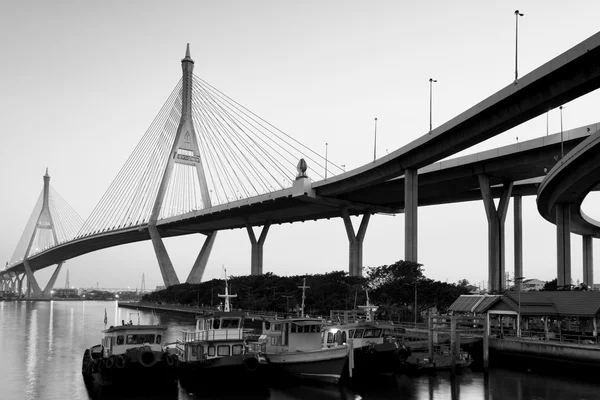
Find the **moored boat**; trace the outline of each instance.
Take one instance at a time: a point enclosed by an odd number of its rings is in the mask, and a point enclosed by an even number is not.
[[[326,321],[320,318],[299,317],[287,319],[272,319],[263,321],[263,329],[258,341],[253,343],[255,351],[265,355],[268,365],[269,375],[276,379],[288,377],[293,377],[332,383],[338,383],[346,367],[348,351],[347,346],[338,346],[324,349],[321,344],[321,330]]]
[[[304,317],[304,304],[306,284],[304,279],[303,289],[301,317],[282,319],[265,319],[262,323],[262,333],[257,341],[252,344],[254,351],[264,354],[267,361],[269,374],[276,380],[287,377],[293,377],[338,384],[346,367],[348,359],[348,347],[344,345],[328,348],[322,346],[322,327],[327,323],[323,318]]]
[[[192,332],[182,332],[182,339],[168,346],[168,351],[176,356],[179,362],[178,369],[178,375],[182,386],[191,387],[199,385],[204,389],[209,387],[206,383],[226,377],[237,384],[246,383],[259,384],[262,377],[261,373],[266,363],[266,359],[260,354],[248,348],[247,341],[253,339],[254,329],[246,327],[251,325],[251,321],[246,321],[244,312],[231,310],[230,298],[238,296],[229,294],[227,282],[225,277],[225,294],[218,296],[225,299],[223,310],[196,316],[196,329]]]
[[[453,357],[449,346],[435,346],[437,347],[431,355],[427,352],[414,352],[407,358],[407,363],[415,368],[412,369],[417,372],[431,372],[443,370],[448,370],[452,369],[452,359]],[[473,360],[469,353],[461,350],[454,357],[454,368],[457,369],[467,368],[472,364]]]
[[[85,350],[82,362],[82,372],[84,379],[88,383],[94,382],[102,386],[139,387],[139,382],[143,382],[142,387],[151,386],[155,384],[162,386],[170,384],[176,384],[177,379],[176,370],[177,358],[163,351],[162,342],[167,327],[163,325],[136,325],[124,323],[120,326],[112,326],[104,330],[101,343]]]
[[[335,324],[325,326],[323,332],[323,347],[328,348],[350,345],[353,352],[352,367],[352,374],[362,376],[383,373],[389,373],[401,371],[411,367],[407,360],[412,351],[397,340],[397,327],[391,322],[375,321],[374,314],[378,307],[370,304],[367,292],[367,301],[365,306],[358,306],[364,312],[363,318],[358,317],[358,310],[346,311],[337,315],[345,315],[344,319],[339,318]]]

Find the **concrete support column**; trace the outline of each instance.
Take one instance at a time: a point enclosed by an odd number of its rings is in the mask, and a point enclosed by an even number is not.
[[[263,275],[263,249],[267,234],[271,224],[269,221],[264,226],[262,231],[258,240],[257,241],[252,226],[249,224],[246,225],[249,236],[251,243],[251,275]]]
[[[42,291],[34,276],[33,272],[30,267],[27,258],[23,261],[27,277],[28,288],[27,289],[28,297],[31,297],[31,293],[33,290],[33,297],[42,297]]]
[[[165,286],[167,287],[178,284],[180,283],[171,261],[155,223],[148,223],[148,229],[161,272]]]
[[[570,234],[570,204],[563,204],[556,204],[557,247],[557,286],[559,289],[568,288],[571,283],[571,257]]]
[[[50,297],[51,296],[51,292],[55,284],[57,278],[64,263],[64,261],[58,264],[57,267],[54,272],[43,291],[43,295],[46,297]]]
[[[349,242],[349,276],[362,276],[363,264],[363,243],[369,221],[371,214],[369,213],[364,214],[359,227],[358,234],[355,233],[347,208],[342,209],[342,216]]]
[[[405,261],[418,262],[418,178],[417,169],[406,169],[404,182],[405,184],[404,200],[405,230]]]
[[[592,239],[594,238],[590,235],[586,235],[582,237],[583,249],[583,283],[590,287],[594,284],[593,272],[593,244]]]
[[[488,222],[488,286],[491,293],[500,293],[504,291],[505,287],[505,244],[504,225],[509,202],[513,186],[513,182],[504,183],[497,210],[492,196],[488,175],[477,175]]]
[[[522,222],[522,195],[516,195],[513,197],[514,207],[514,278],[523,277],[523,255]],[[518,290],[522,292],[523,283],[523,279],[516,281],[518,284]]]
[[[22,295],[22,291],[23,291],[22,285],[23,287],[23,281],[24,279],[26,274],[22,274],[20,278],[18,276],[17,279],[17,283],[19,299]]]
[[[215,231],[208,234],[196,260],[194,263],[186,281],[186,283],[200,283],[202,279],[214,242],[216,238],[217,232]]]
[[[18,277],[15,276],[15,277],[12,282],[11,288],[13,292],[16,292],[17,291],[17,287]]]

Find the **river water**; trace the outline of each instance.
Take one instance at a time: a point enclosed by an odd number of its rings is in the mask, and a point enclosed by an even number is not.
[[[165,343],[179,338],[181,330],[191,330],[195,327],[193,319],[165,314],[154,315],[146,312],[131,314],[131,310],[118,308],[117,302],[65,301],[0,301],[0,400],[117,399],[173,399],[171,400],[244,398],[285,400],[292,399],[338,399],[342,400],[397,399],[413,400],[422,399],[483,399],[487,400],[510,399],[600,399],[600,384],[598,378],[577,378],[559,374],[547,375],[530,371],[520,371],[518,365],[510,369],[490,368],[489,373],[467,369],[452,378],[447,372],[417,376],[398,375],[383,377],[375,382],[340,387],[307,385],[284,388],[274,388],[250,395],[243,390],[234,393],[214,391],[206,397],[203,393],[191,393],[179,386],[169,392],[154,394],[106,394],[85,386],[81,373],[81,361],[84,350],[99,343],[104,327],[105,309],[109,326],[123,320],[137,322],[138,316],[141,324],[160,323],[168,326]],[[209,384],[230,387],[236,383],[224,376],[223,383],[213,382]]]

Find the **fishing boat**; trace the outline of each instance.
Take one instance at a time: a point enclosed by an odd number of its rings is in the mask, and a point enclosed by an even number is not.
[[[103,336],[100,343],[85,350],[82,362],[82,373],[86,383],[96,383],[103,387],[112,386],[137,388],[158,385],[163,387],[177,382],[176,368],[178,359],[163,351],[162,343],[167,327],[163,325],[140,325],[138,320],[138,325],[134,325],[131,321],[127,324],[123,320],[121,326],[111,326],[103,331]],[[106,309],[105,311],[105,326],[106,324]]]
[[[337,384],[342,376],[348,360],[348,346],[323,347],[321,343],[322,328],[327,322],[321,318],[313,318],[304,315],[304,304],[306,283],[304,280],[301,313],[300,317],[281,319],[271,318],[262,320],[262,332],[257,341],[250,344],[254,351],[264,355],[268,364],[267,370],[274,383],[282,378],[300,378]]]
[[[407,363],[413,367],[412,371],[421,372],[433,372],[443,370],[450,370],[453,368],[452,353],[449,346],[445,345],[434,346],[433,352],[430,354],[427,352],[414,352],[407,358]],[[472,364],[473,360],[471,356],[468,352],[461,350],[454,357],[454,368],[456,369],[467,368]]]
[[[365,306],[359,306],[360,311],[352,310],[341,312],[333,310],[331,314],[332,324],[324,327],[323,336],[323,347],[330,348],[350,345],[353,351],[352,364],[352,374],[357,376],[397,372],[412,367],[407,361],[411,353],[410,349],[397,340],[398,328],[392,322],[376,321],[374,315],[379,306],[370,304],[368,292]]]
[[[249,350],[248,340],[255,339],[254,330],[251,326],[252,322],[245,319],[245,313],[241,311],[235,311],[231,309],[230,298],[238,296],[229,293],[227,278],[225,276],[225,294],[217,295],[224,299],[224,305],[222,310],[196,316],[196,330],[182,332],[182,339],[167,346],[168,352],[176,356],[179,362],[178,371],[179,380],[183,386],[190,387],[200,384],[203,388],[207,388],[206,382],[210,382],[214,379],[220,380],[225,377],[238,384],[243,383],[250,383],[257,385],[261,379],[261,372],[266,363],[266,359],[258,352]]]

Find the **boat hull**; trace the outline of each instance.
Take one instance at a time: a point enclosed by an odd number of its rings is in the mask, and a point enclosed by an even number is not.
[[[299,352],[288,352],[266,355],[271,375],[277,377],[291,377],[331,383],[338,384],[341,378],[347,365],[347,349],[344,347],[341,348],[323,349],[313,351]]]
[[[82,374],[86,383],[91,384],[96,384],[102,387],[116,387],[123,389],[130,387],[134,390],[138,390],[142,387],[147,388],[167,388],[171,385],[176,386],[177,382],[177,367],[175,358],[170,358],[170,362],[167,361],[167,356],[163,353],[153,352],[152,357],[148,356],[145,358],[153,360],[150,362],[145,362],[142,358],[135,359],[124,357],[118,362],[114,359],[109,362],[109,358],[92,358],[88,349],[84,354],[82,365]]]
[[[402,347],[398,347],[393,343],[384,343],[373,346],[358,348],[354,349],[354,361],[353,376],[369,376],[377,374],[401,372],[409,367],[407,361],[411,351]]]

